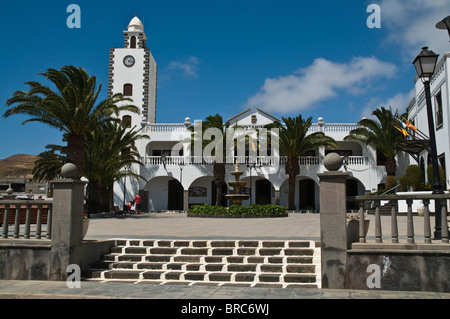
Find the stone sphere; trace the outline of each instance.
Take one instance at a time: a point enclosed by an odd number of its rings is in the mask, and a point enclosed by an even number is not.
[[[336,153],[331,153],[324,157],[324,165],[327,170],[332,171],[338,171],[341,167],[343,163],[343,160],[341,156]]]
[[[78,178],[78,169],[76,165],[72,163],[68,163],[64,165],[63,166],[61,169],[61,175],[65,178]]]
[[[14,191],[13,189],[9,187],[6,191],[7,195],[11,195],[15,192]]]

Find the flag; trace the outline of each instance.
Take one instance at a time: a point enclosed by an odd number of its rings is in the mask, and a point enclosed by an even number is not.
[[[393,124],[394,127],[403,134],[405,139],[407,138],[405,137],[410,135],[409,134],[406,130],[406,129],[398,127],[397,125]]]
[[[415,126],[402,116],[401,116],[404,121],[406,122],[406,126],[414,131],[418,131],[418,130]]]

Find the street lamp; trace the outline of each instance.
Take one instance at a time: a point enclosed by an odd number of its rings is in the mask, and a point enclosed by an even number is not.
[[[185,211],[184,208],[184,189],[182,185],[182,180],[183,176],[182,173],[185,166],[184,160],[183,160],[179,163],[180,171],[180,181],[182,192],[181,196],[181,200],[182,210],[181,208],[180,213]]]
[[[450,37],[450,16],[448,16],[436,24],[436,27],[437,29],[446,30],[448,31]]]
[[[415,67],[418,77],[423,81],[426,99],[428,123],[430,143],[430,149],[433,172],[433,185],[432,183],[433,194],[444,194],[442,185],[440,182],[439,166],[438,161],[436,143],[435,130],[431,100],[430,83],[430,79],[435,70],[437,61],[439,55],[428,49],[428,47],[424,47],[419,55],[415,59],[413,63]],[[441,239],[441,204],[436,199],[435,204],[436,211],[435,216],[435,239]]]

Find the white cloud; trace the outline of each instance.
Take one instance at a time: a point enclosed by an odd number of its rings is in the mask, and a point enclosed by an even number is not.
[[[435,52],[441,55],[446,52],[450,51],[448,33],[444,30],[436,29],[435,25],[450,13],[449,0],[380,0],[382,27],[386,27],[389,33],[388,42],[397,44],[403,47],[407,59],[412,59],[419,54],[422,47],[427,46]]]
[[[385,100],[381,100],[377,98],[372,98],[367,105],[364,106],[361,112],[361,118],[365,117],[366,118],[373,118],[372,113],[374,110],[382,106],[386,108],[391,107],[393,112],[397,111],[401,114],[405,112],[407,107],[415,94],[415,90],[413,89],[406,93],[399,93],[392,97]]]
[[[359,94],[366,91],[373,80],[380,77],[389,78],[395,76],[396,68],[393,64],[381,61],[373,57],[357,57],[352,59],[349,63],[335,63],[322,58],[318,58],[308,67],[297,71],[290,75],[266,79],[264,84],[257,94],[248,99],[246,106],[251,107],[256,106],[268,111],[289,112],[307,110],[316,103],[337,96],[340,91],[345,91],[351,94]]]
[[[186,77],[192,77],[197,78],[198,76],[198,66],[200,61],[198,58],[194,57],[190,57],[186,60],[182,61],[171,61],[169,64],[168,69],[173,77],[173,75],[176,75]]]

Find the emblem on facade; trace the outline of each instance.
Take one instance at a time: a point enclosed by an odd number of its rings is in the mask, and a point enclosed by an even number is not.
[[[256,124],[257,122],[257,116],[256,115],[252,115],[251,118],[251,122],[252,124]]]

